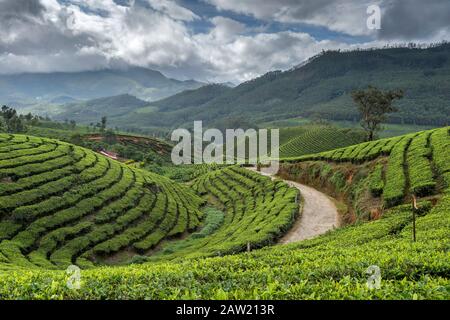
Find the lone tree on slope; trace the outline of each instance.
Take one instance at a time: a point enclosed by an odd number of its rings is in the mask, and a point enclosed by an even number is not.
[[[106,128],[107,121],[107,117],[105,116],[104,115],[101,119],[101,132],[104,132]]]
[[[358,109],[361,115],[361,125],[366,132],[368,141],[372,141],[375,137],[375,133],[381,130],[381,125],[386,119],[386,114],[398,111],[392,104],[395,99],[401,99],[404,94],[402,90],[388,91],[384,92],[370,85],[366,90],[356,90],[352,92],[353,101],[357,104]]]

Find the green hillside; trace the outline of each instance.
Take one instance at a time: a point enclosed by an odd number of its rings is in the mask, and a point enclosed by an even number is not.
[[[206,85],[196,90],[187,90],[169,97],[156,104],[142,100],[128,94],[124,94],[116,96],[98,98],[81,102],[69,103],[59,107],[54,113],[53,119],[60,120],[68,119],[87,124],[97,121],[103,116],[108,116],[111,125],[129,128],[131,121],[152,115],[158,111],[174,111],[188,107],[197,106],[203,104],[232,89],[227,86],[218,84]]]
[[[316,153],[323,151],[334,149],[345,146],[356,144],[364,140],[364,134],[358,131],[350,129],[340,129],[329,126],[314,125],[301,127],[297,130],[294,128],[286,128],[280,130],[280,157],[282,158],[298,156]]]
[[[418,198],[426,197],[438,194],[443,189],[450,184],[450,146],[449,127],[419,132],[388,139],[382,139],[311,155],[282,159],[286,162],[285,170],[292,173],[307,170],[307,166],[315,167],[321,163],[326,163],[327,170],[322,169],[320,174],[324,179],[340,184],[339,189],[345,189],[345,181],[354,180],[355,171],[347,168],[349,164],[356,166],[377,159],[376,165],[370,168],[373,172],[368,176],[365,186],[369,188],[372,195],[381,199],[384,207],[391,207],[410,200],[413,195]],[[332,176],[327,176],[334,173],[329,168],[329,164],[338,165],[342,164],[342,168],[352,177],[343,172],[337,172]],[[305,165],[300,170],[300,163],[305,163]]]
[[[73,263],[86,267],[92,266],[92,262],[111,262],[139,254],[145,254],[160,243],[163,239],[196,230],[203,218],[199,208],[203,201],[190,189],[161,176],[129,167],[86,149],[55,140],[21,135],[0,134],[0,253],[1,260],[15,266],[48,268],[52,269],[64,267]],[[296,203],[297,192],[283,183],[271,183],[268,178],[237,168],[215,172],[221,175],[214,179],[208,179],[208,189],[225,206],[235,203],[233,211],[229,206],[223,227],[198,253],[213,255],[244,251],[249,241],[255,248],[271,243],[289,227],[298,211]],[[249,222],[260,221],[253,229],[245,227]],[[202,181],[197,188],[205,188]],[[244,199],[241,193],[242,189],[246,190]],[[222,179],[230,180],[223,185]],[[229,242],[223,243],[225,237]]]
[[[449,208],[450,198],[448,193],[440,204],[425,215],[417,219],[417,230],[420,235],[419,242],[412,244],[411,239],[411,216],[409,206],[400,207],[389,212],[383,219],[355,227],[348,227],[320,237],[295,244],[259,250],[249,253],[224,257],[142,265],[96,269],[82,271],[82,284],[80,290],[69,290],[65,284],[68,278],[66,273],[61,271],[50,271],[12,270],[0,277],[0,297],[12,299],[195,299],[440,299],[448,300],[450,296],[448,233],[450,226]],[[366,288],[367,276],[366,270],[371,265],[378,265],[382,271],[381,288],[376,290]]]
[[[362,181],[374,191],[374,196],[391,201],[381,217],[373,221],[343,227],[316,238],[288,245],[280,245],[223,257],[201,258],[225,247],[234,247],[241,234],[264,231],[264,217],[276,222],[271,214],[267,215],[258,212],[282,212],[274,206],[284,201],[273,202],[269,200],[278,197],[278,189],[291,194],[282,184],[274,182],[272,193],[263,189],[269,183],[265,178],[241,168],[213,168],[194,181],[193,188],[205,197],[217,200],[224,210],[224,218],[217,229],[174,247],[169,246],[164,254],[166,258],[182,258],[163,262],[151,262],[129,266],[95,268],[81,271],[81,288],[73,291],[66,286],[68,276],[64,271],[20,268],[21,264],[28,267],[33,255],[26,259],[22,258],[26,251],[10,250],[11,240],[2,241],[2,267],[5,271],[0,273],[0,297],[8,299],[225,299],[450,299],[450,169],[449,165],[450,127],[405,136],[361,144],[285,163],[283,167],[293,175],[301,174],[299,165],[327,164],[330,168],[315,174],[330,180],[328,174],[339,174],[331,165],[346,165],[363,168],[367,165],[374,169]],[[378,289],[369,289],[366,284],[368,280],[368,267],[376,265],[381,269],[381,283]],[[416,229],[417,241],[412,241],[412,208],[408,199],[402,199],[408,194],[415,194],[418,198],[416,214]],[[19,145],[32,142],[21,136],[1,136],[0,140],[11,139],[16,143],[1,141],[2,147],[19,150]],[[286,198],[288,207],[293,204]],[[220,213],[214,212],[215,216],[220,218]],[[261,211],[252,208],[266,208]]]
[[[110,69],[90,71],[74,72],[28,73],[0,75],[0,100],[4,103],[11,103],[27,112],[35,110],[40,110],[49,114],[49,105],[71,102],[75,100],[83,100],[125,94],[130,94],[146,100],[155,100],[164,98],[185,90],[200,88],[204,83],[191,80],[183,81],[169,78],[157,71],[144,68],[133,67],[125,69]]]
[[[143,107],[147,106],[148,102],[139,99],[128,94],[124,94],[122,95],[95,99],[77,103],[70,103],[61,108],[65,110],[53,117],[56,120],[63,120],[68,119],[87,124],[99,122],[102,116],[113,117],[120,116],[136,110]]]
[[[411,48],[395,48],[353,51],[349,52],[332,51],[321,54],[300,67],[285,71],[274,71],[233,88],[224,90],[211,99],[208,90],[202,89],[180,93],[178,96],[151,103],[160,109],[143,117],[131,113],[116,120],[120,123],[137,127],[170,127],[188,124],[195,120],[203,120],[209,124],[224,118],[241,117],[251,122],[259,123],[301,116],[306,117],[317,117],[330,120],[358,120],[358,114],[350,95],[353,90],[373,85],[382,89],[399,88],[405,90],[405,97],[397,103],[399,111],[390,115],[389,122],[403,124],[447,125],[449,121],[450,77],[450,43],[425,49]]]
[[[203,227],[197,232],[182,240],[163,244],[161,249],[145,260],[150,261],[196,258],[238,253],[247,250],[249,245],[253,249],[275,244],[278,239],[288,231],[298,216],[300,198],[297,189],[288,187],[283,181],[272,181],[268,178],[261,175],[236,166],[210,166],[204,165],[204,168],[199,168],[193,176],[199,177],[192,181],[191,188],[217,209],[211,211],[211,207],[207,209]]]
[[[0,246],[1,257],[14,265],[29,267],[57,268],[75,263],[86,266],[91,264],[87,258],[104,258],[122,250],[133,251],[145,251],[158,244],[163,238],[173,236],[196,228],[202,215],[198,209],[203,201],[187,188],[161,176],[131,168],[86,149],[54,140],[29,136],[0,134],[0,211],[1,215],[0,228],[1,241]]]
[[[208,102],[221,95],[230,92],[231,88],[225,85],[217,84],[209,84],[211,85],[206,85],[198,89],[184,91],[175,95],[151,104],[159,108],[160,111],[173,111],[189,107],[193,107],[201,105]]]

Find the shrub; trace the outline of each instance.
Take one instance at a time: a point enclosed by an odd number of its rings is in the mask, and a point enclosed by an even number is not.
[[[373,170],[369,177],[369,189],[371,193],[374,197],[378,197],[382,195],[384,185],[383,176],[383,171],[384,167],[383,164],[377,164]]]

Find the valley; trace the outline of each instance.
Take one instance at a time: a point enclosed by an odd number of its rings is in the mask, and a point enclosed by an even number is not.
[[[0,75],[0,99],[6,102],[0,113],[0,299],[185,300],[332,300],[337,299],[360,300],[450,300],[450,150],[449,103],[450,45],[445,42],[433,45],[350,50],[325,50],[294,68],[270,72],[236,85],[173,79],[151,69],[140,67],[70,72],[29,73]],[[195,151],[214,146],[207,130],[223,137],[227,129],[254,132],[258,142],[249,147],[250,137],[223,139],[217,145],[226,151],[209,163],[197,161]],[[176,128],[190,139],[181,152],[177,149]],[[379,286],[374,289],[369,283],[374,269],[380,270]],[[269,130],[279,129],[279,139],[264,141]],[[191,309],[184,305],[180,313],[205,313],[207,309]],[[197,140],[196,125],[201,125],[201,139]],[[246,151],[241,159],[235,152],[241,148]],[[250,155],[251,147],[258,155]]]
[[[120,121],[137,122],[141,127],[154,126],[180,126],[198,119],[214,126],[218,119],[246,117],[248,122],[257,124],[263,122],[290,118],[299,116],[333,120],[357,121],[358,115],[352,104],[350,94],[352,90],[372,84],[382,88],[408,87],[405,98],[398,103],[399,111],[389,116],[389,123],[432,125],[448,125],[448,82],[450,45],[445,44],[435,48],[423,49],[411,49],[405,48],[342,52],[324,52],[306,65],[286,71],[273,71],[253,80],[245,82],[234,88],[218,88],[211,86],[181,93],[159,101],[152,102],[151,105],[159,108],[153,118],[150,113],[147,118],[140,118],[132,114],[121,117]],[[426,111],[421,107],[426,104]]]
[[[297,241],[309,237],[304,233],[294,241],[283,238],[303,215],[315,214],[307,207],[311,198],[306,189],[297,190],[280,180],[267,177],[238,166],[195,166],[197,171],[187,185],[109,159],[87,149],[47,138],[6,134],[0,134],[1,218],[2,240],[0,244],[0,295],[5,298],[61,297],[66,299],[93,298],[221,298],[280,298],[295,299],[312,297],[319,298],[448,298],[448,231],[450,227],[448,187],[450,183],[448,161],[450,146],[449,127],[406,135],[283,160],[279,176],[313,185],[335,197],[343,226],[307,240]],[[384,270],[381,290],[372,291],[363,287],[365,268],[373,263]],[[72,291],[61,284],[67,279],[63,270],[74,262],[82,268],[83,284],[80,290]],[[413,195],[417,199],[416,224],[417,241],[412,241],[412,209],[410,200]],[[118,292],[113,279],[127,279],[128,287]],[[189,286],[191,291],[179,291],[179,286]],[[9,290],[18,280],[21,287]],[[177,279],[178,285],[163,286]],[[51,286],[44,280],[49,277],[53,279]],[[32,280],[34,289],[26,291]],[[279,241],[293,243],[279,246]],[[99,268],[104,262],[111,266]],[[165,291],[153,289],[165,286]]]

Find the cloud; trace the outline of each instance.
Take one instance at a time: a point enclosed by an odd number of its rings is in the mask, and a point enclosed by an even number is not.
[[[43,0],[30,7],[27,1],[5,0],[2,4],[2,16],[6,14],[13,17],[5,28],[5,20],[1,21],[0,56],[0,73],[70,71],[88,70],[124,66],[139,66],[157,69],[171,76],[179,78],[194,78],[205,81],[241,81],[249,79],[276,68],[288,68],[324,48],[341,46],[337,43],[327,42],[318,42],[306,33],[285,32],[252,34],[243,23],[224,16],[216,16],[207,19],[211,26],[206,32],[193,34],[187,24],[201,17],[171,1],[142,0],[134,1],[92,0],[88,2],[79,0],[60,2],[53,0]]]
[[[200,18],[195,14],[191,11],[179,5],[172,1],[166,0],[147,0],[153,8],[168,15],[170,17],[176,20],[188,21],[192,21]]]
[[[174,65],[188,59],[185,48],[189,46],[189,31],[179,19],[193,19],[195,15],[189,15],[187,10],[180,10],[174,5],[162,5],[155,9],[142,6],[137,2],[130,7],[118,5],[113,0],[93,0],[88,2],[77,0],[62,4],[54,0],[40,0],[40,10],[33,10],[34,19],[25,19],[31,12],[25,1],[21,7],[15,4],[16,0],[5,0],[2,4],[2,8],[9,8],[0,12],[0,73],[31,72],[76,71],[105,68],[112,65],[123,64],[148,66],[146,65]],[[14,11],[14,19],[3,19],[11,15]]]
[[[383,9],[382,28],[379,32],[366,31],[366,6],[370,0],[353,1],[347,0],[316,1],[294,0],[246,0],[207,0],[219,9],[215,16],[202,16],[182,6],[180,2],[165,0],[34,0],[0,0],[0,73],[76,71],[133,66],[149,67],[179,79],[193,78],[204,81],[233,82],[245,81],[275,69],[288,69],[324,49],[342,49],[358,46],[382,45],[387,41],[407,40],[419,38],[431,41],[448,36],[448,1],[438,0],[427,6],[418,0],[409,0],[415,5],[409,6],[400,0],[378,0]],[[373,41],[351,45],[337,41],[327,40],[326,34],[320,41],[298,28],[270,31],[262,21],[261,27],[245,24],[242,19],[229,14],[229,10],[254,17],[263,21],[279,21],[288,26],[292,24],[324,26],[334,31],[355,35],[370,35]],[[193,32],[192,24],[202,24],[201,32]]]
[[[204,0],[213,5],[220,10],[226,10],[252,16],[258,19],[269,21],[277,21],[283,23],[303,23],[318,26],[322,26],[334,31],[343,32],[352,35],[366,35],[374,33],[366,27],[367,16],[366,12],[368,5],[378,3],[381,1],[361,0],[317,0],[313,1],[307,0],[267,0],[263,1],[257,0]]]
[[[0,1],[0,12],[3,19],[7,20],[11,20],[20,19],[18,20],[26,19],[32,17],[40,17],[46,9],[39,1],[19,0],[12,1],[8,0]]]
[[[309,35],[305,33],[301,33],[286,31],[277,33],[261,33],[254,36],[250,35],[238,35],[233,41],[223,44],[217,44],[213,42],[203,41],[197,41],[203,45],[197,49],[202,57],[209,57],[206,70],[212,80],[233,80],[244,81],[249,80],[268,71],[276,69],[284,69],[289,68],[318,53],[323,49],[334,49],[345,46],[344,44],[326,40],[324,41],[317,41]],[[207,37],[211,35],[203,35]]]
[[[450,2],[447,0],[433,0],[429,1],[413,0],[391,0],[385,2],[382,18],[382,28],[379,33],[379,39],[409,40],[413,41],[415,40],[438,41],[450,38]]]
[[[227,10],[255,17],[263,20],[294,24],[303,23],[324,27],[330,30],[356,36],[371,36],[375,39],[382,40],[418,41],[423,40],[427,41],[448,39],[450,35],[450,2],[446,0],[431,0],[427,1],[419,0],[317,0],[313,1],[305,0],[205,0],[220,10]],[[369,30],[366,25],[368,15],[366,11],[369,5],[379,5],[382,11],[382,29],[378,31]]]
[[[216,16],[209,20],[213,23],[214,27],[209,33],[209,37],[211,37],[213,41],[224,42],[228,42],[234,39],[235,36],[243,33],[246,29],[245,25],[234,20],[224,17],[220,16]]]

